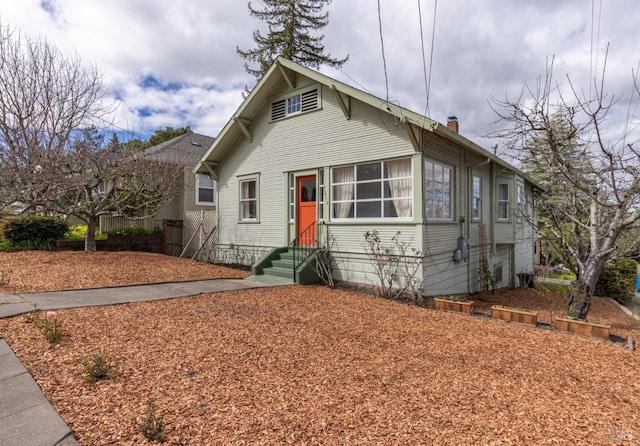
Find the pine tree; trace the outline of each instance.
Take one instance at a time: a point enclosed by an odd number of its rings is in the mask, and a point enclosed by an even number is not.
[[[246,71],[258,79],[262,77],[277,58],[281,56],[287,59],[308,67],[317,68],[321,65],[326,65],[340,68],[348,59],[348,55],[343,59],[332,58],[330,54],[324,54],[325,49],[322,43],[324,35],[314,37],[309,32],[322,29],[328,25],[328,12],[321,14],[323,7],[331,3],[331,0],[263,0],[259,3],[264,4],[265,10],[254,9],[249,2],[248,7],[251,15],[269,24],[269,31],[265,37],[257,30],[253,32],[253,38],[257,46],[252,49],[246,50],[236,49],[238,54],[247,61],[244,66]],[[258,64],[252,68],[251,63]]]

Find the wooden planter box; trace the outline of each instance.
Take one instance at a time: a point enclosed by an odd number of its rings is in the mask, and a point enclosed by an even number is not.
[[[434,298],[434,308],[438,310],[457,312],[468,314],[470,314],[474,303],[473,301],[457,301],[446,299]]]
[[[610,324],[599,323],[560,317],[555,317],[555,325],[556,329],[586,336],[595,337],[608,340],[610,335]]]
[[[536,326],[538,313],[534,311],[517,309],[513,308],[496,305],[491,307],[491,316],[494,318],[512,322],[522,323]]]

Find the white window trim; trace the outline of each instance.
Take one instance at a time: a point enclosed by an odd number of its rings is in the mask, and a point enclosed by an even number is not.
[[[498,182],[496,186],[497,188],[496,198],[497,204],[496,210],[497,212],[497,221],[502,222],[507,222],[511,220],[510,215],[510,209],[511,205],[510,201],[511,189],[509,182]],[[504,185],[507,189],[507,196],[505,200],[501,200],[500,195],[500,188]],[[505,202],[506,208],[506,216],[501,216],[500,209],[500,204]]]
[[[216,181],[212,178],[213,185],[211,188],[207,187],[200,187],[200,181],[201,175],[207,175],[205,174],[196,174],[195,195],[195,201],[196,205],[205,206],[216,206]],[[200,201],[200,188],[214,191],[213,192],[212,200],[211,202],[207,201]]]
[[[483,191],[483,177],[479,175],[472,175],[472,180],[471,207],[472,221],[482,221],[482,213]],[[476,177],[479,181],[478,206],[477,205],[478,213],[477,217],[474,213],[476,196],[475,192],[475,181]]]
[[[526,201],[525,188],[523,182],[518,182],[516,185],[516,213],[517,211],[516,217],[518,221],[522,221],[523,218],[526,214]]]
[[[423,163],[424,181],[425,182],[423,195],[425,217],[427,221],[449,222],[454,220],[454,206],[456,202],[455,195],[455,167],[451,165],[431,159],[425,159]],[[449,178],[449,215],[445,217],[437,217],[430,215],[428,215],[427,198],[429,192],[426,187],[426,163],[430,163],[434,165],[438,165],[444,169],[448,169],[450,173]]]
[[[294,173],[288,173],[288,191],[289,221],[290,223],[294,223],[296,215],[296,177]]]
[[[260,223],[260,187],[259,174],[252,174],[238,177],[238,219],[239,223]],[[255,181],[255,198],[249,199],[242,199],[242,184],[246,182],[250,182]],[[242,203],[251,201],[255,201],[256,215],[254,218],[243,218],[242,211]]]
[[[351,164],[332,167],[329,172],[330,184],[326,184],[326,179],[324,187],[329,187],[330,191],[330,199],[329,203],[331,222],[387,222],[396,221],[400,222],[413,221],[414,204],[413,177],[413,158],[405,157],[392,159]],[[411,215],[407,217],[386,217],[382,215],[379,217],[357,217],[356,207],[357,203],[374,202],[381,202],[381,214],[384,214],[384,202],[393,202],[394,199],[399,200],[411,200],[410,210]],[[396,197],[384,197],[384,184],[392,180],[410,180],[411,184],[411,190],[408,196]],[[410,175],[404,177],[384,178],[385,163],[402,160],[410,160]],[[357,167],[359,166],[377,163],[381,164],[381,179],[357,181]],[[358,184],[367,184],[380,183],[381,189],[381,197],[374,199],[357,199],[356,194]],[[335,200],[334,195],[334,187],[337,185],[347,185],[352,183],[353,187],[352,198],[347,200]],[[338,183],[334,182],[334,169],[341,169],[349,167],[353,168],[353,180],[348,182]],[[354,216],[340,218],[335,216],[335,210],[334,205],[337,203],[352,203]]]

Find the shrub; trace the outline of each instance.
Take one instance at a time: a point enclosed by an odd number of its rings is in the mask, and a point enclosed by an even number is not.
[[[45,337],[50,343],[54,344],[61,341],[63,334],[60,322],[55,311],[48,311],[42,316],[41,310],[34,310],[33,321],[34,326],[42,331]]]
[[[637,264],[634,260],[627,258],[623,258],[612,261],[605,266],[604,270],[600,276],[595,288],[594,294],[601,296],[611,297],[622,305],[627,304],[631,302],[636,292]]]
[[[156,411],[155,401],[152,394],[149,394],[147,402],[147,414],[141,421],[135,420],[136,428],[147,440],[151,441],[164,442],[164,434],[165,424],[162,416],[157,414]]]
[[[71,226],[65,235],[65,239],[74,240],[85,240],[87,231],[87,224],[78,224]],[[97,240],[107,240],[107,234],[101,234],[98,229],[96,229],[95,238]]]
[[[148,235],[156,233],[161,233],[163,229],[159,228],[149,229],[133,227],[128,227],[126,228],[118,229],[113,233],[121,235]]]
[[[98,353],[82,360],[81,363],[83,365],[84,371],[83,379],[88,382],[92,382],[109,379],[111,371],[116,367],[111,363],[105,355]]]
[[[10,221],[3,223],[3,237],[8,240],[13,247],[29,249],[50,249],[57,239],[63,238],[68,229],[67,223],[54,218],[35,216],[36,215]]]

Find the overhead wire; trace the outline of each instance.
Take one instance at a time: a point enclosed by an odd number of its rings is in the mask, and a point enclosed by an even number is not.
[[[423,26],[421,0],[418,0],[418,12],[420,24],[420,30],[421,44],[423,63],[423,70],[424,76],[426,101],[425,106],[424,117],[425,121],[430,112],[429,104],[430,100],[430,88],[432,73],[435,43],[435,34],[437,19],[437,0],[434,0],[434,6],[432,30],[431,43],[429,62],[429,69],[427,74]],[[451,265],[450,262],[446,262],[446,267],[443,269],[433,261],[433,255],[430,250],[431,241],[430,242],[427,218],[425,214],[424,218],[425,226],[426,256],[430,257],[433,265],[439,273],[447,271]]]
[[[595,77],[598,69],[599,48],[600,29],[601,25],[602,7],[602,0],[600,0],[598,10],[597,29],[595,29],[595,0],[591,0],[591,21],[590,44],[590,57],[589,80],[589,99],[591,99],[593,92],[592,87],[594,87],[595,89],[596,81]],[[595,54],[595,64],[594,61],[594,52]],[[595,30],[595,36],[593,35]],[[595,48],[593,47],[595,42]]]
[[[383,62],[383,66],[385,79],[386,96],[386,100],[388,103],[389,95],[388,78],[385,53],[384,46],[383,31],[382,26],[381,13],[380,0],[378,0],[377,3],[378,20],[379,24],[379,30],[381,45],[381,49]]]
[[[430,88],[434,55],[435,40],[437,9],[437,0],[434,1],[434,8],[432,29],[431,44],[429,60],[429,69],[427,74],[425,49],[424,42],[423,18],[422,17],[421,0],[418,0],[418,13],[420,24],[421,50],[422,51],[423,67],[426,101],[424,116],[428,116],[430,113],[429,103],[430,99]]]

